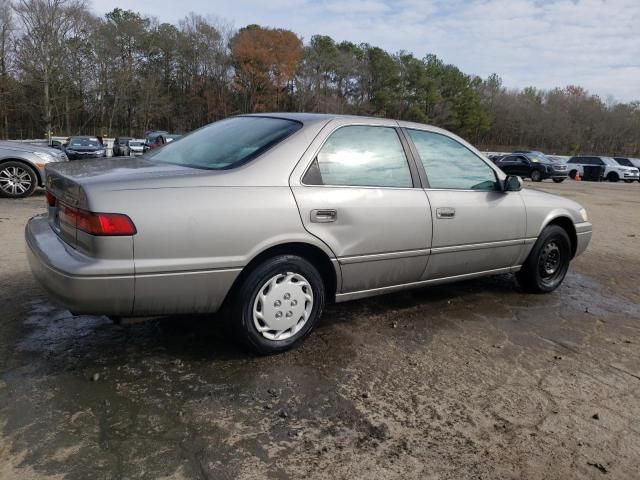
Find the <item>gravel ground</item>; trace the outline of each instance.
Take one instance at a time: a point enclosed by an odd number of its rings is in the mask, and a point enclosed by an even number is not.
[[[43,193],[22,201],[0,200],[0,475],[2,479],[57,478],[80,479],[145,478],[209,479],[314,478],[420,479],[503,478],[638,478],[640,455],[640,184],[594,184],[568,181],[561,184],[527,184],[527,188],[538,188],[576,199],[586,207],[596,230],[588,252],[574,262],[564,285],[551,295],[523,295],[508,275],[419,290],[329,307],[318,330],[296,351],[263,359],[247,354],[228,341],[214,319],[184,317],[117,326],[102,317],[74,316],[51,305],[30,275],[24,254],[23,229],[26,219],[44,209]]]

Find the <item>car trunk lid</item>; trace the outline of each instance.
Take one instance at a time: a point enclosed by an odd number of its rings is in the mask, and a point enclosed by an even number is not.
[[[201,171],[186,167],[149,161],[143,158],[117,159],[113,158],[98,162],[66,162],[62,164],[47,165],[46,170],[47,181],[46,181],[49,223],[58,236],[75,249],[86,244],[80,237],[87,235],[77,231],[77,225],[74,221],[74,208],[87,212],[112,212],[111,207],[105,200],[105,191],[113,191],[112,195],[117,195],[117,189],[138,188],[144,185],[152,188],[154,180],[166,181],[177,176],[197,176]],[[98,192],[102,193],[101,203],[97,205],[92,196]]]

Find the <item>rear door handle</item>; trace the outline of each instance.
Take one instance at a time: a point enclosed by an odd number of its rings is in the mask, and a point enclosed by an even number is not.
[[[436,214],[437,218],[442,219],[451,219],[455,217],[455,208],[449,207],[442,207],[436,209]]]
[[[310,218],[311,222],[316,223],[329,223],[337,221],[337,211],[334,209],[315,209],[311,211]]]

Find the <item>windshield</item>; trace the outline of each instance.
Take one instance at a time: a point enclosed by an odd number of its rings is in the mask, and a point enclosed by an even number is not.
[[[219,170],[233,168],[251,160],[278,143],[302,127],[300,123],[295,121],[277,118],[263,117],[232,117],[206,126],[184,137],[179,141],[173,142],[153,151],[149,156],[152,160],[198,168]]]
[[[85,147],[89,146],[94,147],[100,147],[101,145],[97,138],[70,138],[68,146],[71,147]]]
[[[533,162],[544,163],[553,163],[551,159],[550,159],[542,153],[540,152],[534,151],[527,154],[529,157]]]
[[[615,158],[615,159],[619,164],[624,166],[633,167],[633,166],[632,162],[628,159],[624,158]]]
[[[143,142],[139,141],[129,141],[129,146],[134,147],[141,147],[143,146]]]
[[[609,157],[601,157],[605,164],[611,166],[618,166],[618,164],[613,158]]]

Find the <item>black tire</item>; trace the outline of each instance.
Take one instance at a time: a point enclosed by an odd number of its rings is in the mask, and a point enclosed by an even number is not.
[[[523,290],[533,293],[547,293],[553,291],[562,283],[569,267],[571,256],[571,243],[567,232],[561,227],[557,225],[550,225],[543,230],[520,271],[516,273],[516,277]]]
[[[556,183],[561,183],[566,179],[564,178],[553,178],[553,181]]]
[[[540,171],[538,170],[533,170],[530,175],[531,180],[534,182],[541,182],[542,180],[542,175]]]
[[[618,174],[614,172],[609,172],[609,173],[606,178],[609,182],[618,182],[620,179]]]
[[[242,276],[224,313],[229,327],[243,344],[258,354],[264,355],[281,353],[295,347],[307,337],[316,325],[321,317],[325,302],[325,286],[321,275],[312,263],[301,257],[294,255],[280,255],[266,260]],[[259,331],[255,323],[261,320],[254,320],[254,308],[258,294],[266,289],[271,289],[267,285],[269,281],[280,274],[284,275],[288,273],[298,274],[303,277],[311,288],[313,299],[307,320],[302,325],[299,331],[284,340],[268,339]],[[282,302],[286,302],[287,297],[283,297]],[[273,331],[269,329],[268,334]]]
[[[16,161],[9,161],[0,164],[0,196],[7,198],[23,198],[32,195],[38,184],[38,177],[34,169],[28,165],[24,163]]]
[[[571,179],[575,179],[577,175],[577,170],[572,170],[569,172],[569,176]]]

